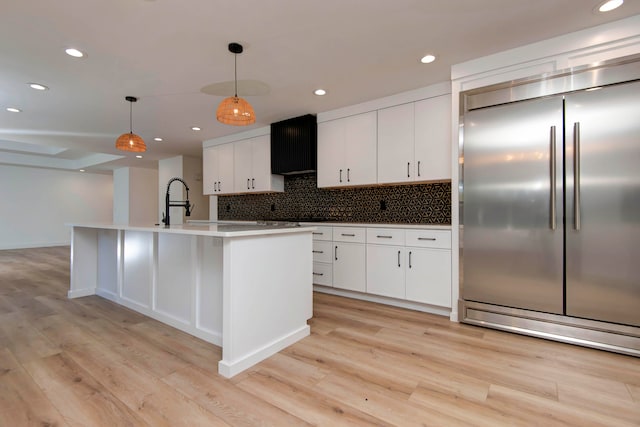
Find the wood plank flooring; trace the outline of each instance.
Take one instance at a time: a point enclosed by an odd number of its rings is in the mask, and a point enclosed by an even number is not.
[[[69,281],[69,247],[0,251],[0,426],[342,426],[640,426],[640,359],[454,323],[447,318],[322,294],[314,294],[314,317],[310,322],[312,335],[230,380],[216,374],[221,349],[96,296],[67,300]]]

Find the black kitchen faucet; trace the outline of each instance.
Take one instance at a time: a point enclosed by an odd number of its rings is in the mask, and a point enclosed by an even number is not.
[[[184,207],[186,210],[186,216],[190,216],[192,206],[190,205],[188,193],[189,193],[189,188],[184,180],[177,177],[175,177],[170,179],[167,185],[166,193],[165,198],[165,214],[163,217],[162,221],[165,225],[165,227],[170,227],[170,214],[169,216],[170,207]],[[186,190],[186,201],[170,201],[170,186],[174,181],[178,181],[182,183]]]

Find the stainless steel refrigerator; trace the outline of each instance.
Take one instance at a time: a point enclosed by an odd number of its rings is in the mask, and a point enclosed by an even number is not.
[[[640,355],[640,136],[640,62],[633,58],[618,64],[588,68],[519,84],[505,85],[465,94],[463,102],[461,221],[462,311],[462,321]]]

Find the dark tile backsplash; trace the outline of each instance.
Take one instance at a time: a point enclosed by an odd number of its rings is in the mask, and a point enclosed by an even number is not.
[[[316,175],[311,173],[301,175],[285,176],[285,193],[235,195],[218,197],[218,219],[223,220],[276,220],[300,218],[318,218],[341,222],[370,223],[451,224],[451,182],[408,185],[350,188],[346,189],[317,189]]]

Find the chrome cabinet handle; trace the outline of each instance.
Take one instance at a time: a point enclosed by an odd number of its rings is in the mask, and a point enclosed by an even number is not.
[[[217,182],[214,182],[214,192],[218,191],[217,188]]]
[[[410,177],[410,162],[407,162],[407,177]]]
[[[384,235],[378,235],[375,237],[380,238],[392,238],[392,236]]]
[[[319,273],[313,272],[313,275],[318,276],[322,276],[325,274],[323,273]]]
[[[338,246],[335,246],[334,254],[335,260],[338,260],[337,252],[338,248]]]
[[[412,251],[410,251],[409,254],[408,265],[411,270],[412,267]]]
[[[344,182],[342,180],[342,169],[340,169],[339,172],[339,181],[340,183]]]
[[[312,232],[312,235],[322,235],[325,233],[319,232]]]
[[[250,189],[250,180],[248,177],[247,182],[247,189]]]
[[[574,185],[574,230],[579,231],[581,227],[580,197],[580,123],[576,122],[574,125],[573,153],[574,169],[573,173]]]
[[[355,237],[355,234],[345,233],[341,233],[341,236],[350,237]]]
[[[321,254],[325,252],[323,251],[314,250],[311,252],[316,253],[317,253]]]
[[[255,189],[255,178],[252,178],[251,181],[251,188],[254,189]]]
[[[551,230],[556,230],[556,161],[556,126],[551,126],[550,131],[550,223],[549,225]]]
[[[347,172],[347,182],[350,182],[350,170],[348,167]]]
[[[434,241],[437,239],[435,238],[430,238],[422,237],[418,237],[418,240],[421,241]]]
[[[401,267],[401,263],[400,259],[401,251],[398,251],[398,267]]]
[[[417,164],[417,176],[419,177],[421,176],[420,167],[421,161],[418,161]]]

